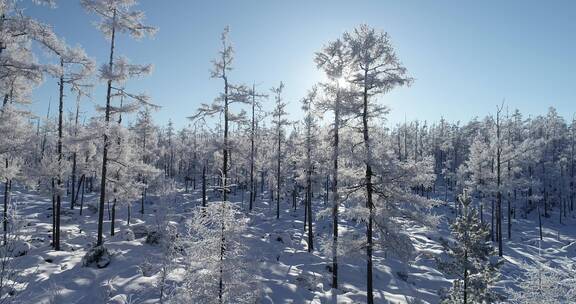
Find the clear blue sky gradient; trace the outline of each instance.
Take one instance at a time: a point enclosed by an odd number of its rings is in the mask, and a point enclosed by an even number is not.
[[[314,54],[322,45],[363,22],[388,32],[402,61],[416,81],[410,88],[398,88],[380,99],[392,109],[389,118],[391,123],[414,119],[436,121],[442,116],[450,120],[468,120],[473,117],[493,113],[504,98],[509,109],[518,108],[527,115],[544,114],[549,106],[553,106],[568,119],[576,112],[576,1],[365,1],[304,1],[229,0],[225,1],[141,0],[138,8],[146,11],[147,23],[160,27],[156,38],[137,41],[122,35],[117,43],[117,54],[125,55],[135,63],[153,63],[156,71],[150,76],[129,82],[127,88],[148,93],[163,108],[154,115],[157,122],[164,124],[171,118],[178,128],[188,124],[186,117],[192,114],[201,102],[211,102],[221,89],[222,81],[210,78],[211,61],[216,55],[219,45],[219,36],[224,26],[231,25],[231,37],[236,51],[234,69],[230,76],[232,82],[257,83],[264,92],[282,80],[286,86],[286,99],[291,103],[289,110],[294,120],[301,116],[299,100],[312,85],[323,78],[313,63]],[[71,44],[80,44],[100,64],[106,61],[108,43],[93,25],[97,18],[84,12],[76,0],[59,0],[57,9],[51,10],[44,7],[30,7],[28,13],[54,26],[55,30]],[[36,99],[32,108],[40,113],[45,112],[49,98],[56,99],[57,89],[54,80],[48,80],[35,94]],[[104,104],[104,86],[99,84],[93,102]],[[74,98],[70,95],[66,101],[68,110],[73,108]],[[83,107],[90,114],[94,105],[86,102]]]

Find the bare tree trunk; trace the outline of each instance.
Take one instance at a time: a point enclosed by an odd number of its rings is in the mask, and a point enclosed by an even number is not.
[[[312,252],[314,250],[313,239],[313,233],[312,214],[312,210],[311,206],[312,202],[311,191],[312,184],[311,179],[311,173],[312,169],[310,166],[307,171],[307,188],[308,196],[307,194],[306,212],[308,227],[308,252]]]
[[[464,272],[463,281],[464,285],[463,290],[463,303],[466,304],[467,304],[467,294],[468,276],[468,271],[467,266],[468,262],[467,257],[468,257],[468,253],[465,249],[464,256],[465,260],[464,267]]]
[[[250,138],[251,142],[250,167],[250,192],[249,207],[249,211],[252,211],[254,198],[254,178],[255,144],[255,108],[256,104],[255,97],[256,99],[255,92],[255,86],[253,83],[252,96],[252,113],[251,130],[251,134]]]
[[[304,227],[304,232],[308,231],[307,230],[308,219],[307,215],[308,209],[307,204],[308,206],[308,199],[309,193],[308,188],[308,184],[307,182],[306,186],[304,202],[304,221],[303,219]]]
[[[99,206],[98,222],[97,241],[96,246],[100,246],[103,245],[103,235],[104,215],[104,211],[106,199],[106,187],[108,151],[109,138],[105,130],[103,138],[103,150],[101,182]],[[107,127],[110,120],[110,106],[112,95],[111,88],[112,90],[112,79],[109,79],[107,83],[106,108],[105,111],[105,123]],[[114,63],[115,26],[112,26],[110,51],[109,68],[112,71]],[[114,24],[116,19],[116,10],[114,10],[112,23]]]
[[[83,174],[80,179],[78,186],[78,188],[76,192],[76,197],[77,199],[78,195],[79,192],[81,187],[82,193],[82,194],[80,206],[80,213],[78,214],[82,215],[83,207],[84,190],[85,186],[85,175]]]
[[[61,174],[62,174],[63,167],[62,163],[63,159],[62,145],[63,135],[63,116],[64,84],[64,62],[62,57],[60,60],[60,67],[62,70],[60,75],[59,86],[59,107],[58,130],[58,140],[57,144],[58,162],[57,182],[56,203],[55,218],[56,222],[55,231],[54,248],[56,251],[60,251],[60,223],[62,182]]]
[[[228,85],[228,80],[224,72],[223,78],[224,80],[224,146],[223,151],[222,184],[223,202],[227,201],[228,164],[229,153],[228,144],[229,120],[229,114]]]
[[[71,209],[74,209],[78,197],[78,193],[73,190],[76,188],[77,162],[77,152],[75,151],[73,152],[72,161],[72,173],[71,180],[72,186],[71,184],[72,192],[71,203],[70,205]],[[74,131],[74,136],[78,136],[78,125],[79,113],[81,94],[78,94],[77,99],[75,118]]]
[[[279,124],[278,129],[278,138],[277,145],[278,149],[277,164],[277,170],[276,174],[277,180],[276,207],[276,218],[279,219],[280,215],[280,210],[279,212],[280,204],[280,188],[281,176],[280,178],[281,171],[280,173],[281,167],[281,127]],[[279,122],[281,118],[279,116]]]
[[[115,219],[116,207],[117,201],[115,198],[112,205],[111,214],[111,224],[110,229],[111,227],[110,234],[112,236],[116,235],[115,234]]]
[[[333,204],[332,209],[332,221],[333,219],[332,227],[333,231],[332,248],[332,288],[337,290],[338,286],[338,229],[339,205],[338,182],[338,174],[339,142],[340,114],[340,102],[338,94],[336,97],[336,102],[334,110],[334,148],[333,152],[332,195]]]
[[[7,179],[4,184],[4,189],[3,210],[3,229],[4,237],[3,244],[5,245],[7,244],[7,240],[8,220],[8,212],[9,184],[9,180]]]
[[[223,303],[223,270],[223,265],[225,250],[226,245],[225,242],[225,234],[224,236],[225,228],[225,224],[223,220],[221,222],[221,236],[220,257],[220,266],[219,273],[220,271],[219,282],[219,303]],[[224,218],[225,206],[225,201],[221,203],[222,205],[221,211],[222,213],[221,217]]]
[[[501,182],[501,139],[500,132],[501,134],[500,125],[500,107],[497,112],[497,120],[496,124],[497,132],[497,189],[497,220],[498,242],[498,252],[499,256],[503,256],[502,231],[502,205]]]
[[[204,164],[202,172],[202,206],[205,207],[206,207],[206,164]]]
[[[363,104],[362,122],[363,124],[363,139],[366,152],[366,169],[365,178],[367,197],[366,207],[369,211],[367,222],[366,238],[367,238],[366,250],[367,260],[367,304],[374,304],[373,287],[373,264],[372,260],[373,240],[372,233],[373,227],[373,219],[374,213],[373,206],[373,192],[371,159],[372,157],[369,133],[368,116],[368,85],[367,81],[368,75],[368,70],[364,70],[364,81]]]

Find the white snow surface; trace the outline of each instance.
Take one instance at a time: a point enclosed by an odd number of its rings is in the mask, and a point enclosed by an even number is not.
[[[28,273],[29,282],[18,296],[19,303],[143,303],[158,303],[159,291],[156,285],[158,271],[155,264],[161,254],[160,247],[144,243],[146,238],[135,232],[154,226],[159,199],[153,196],[149,196],[144,217],[139,212],[139,201],[133,204],[131,226],[126,225],[127,207],[117,209],[116,235],[110,238],[109,231],[108,210],[105,211],[105,245],[113,255],[109,266],[102,269],[82,266],[82,257],[95,242],[97,225],[96,204],[99,195],[92,193],[87,194],[83,216],[79,215],[78,207],[71,211],[68,201],[64,201],[62,207],[62,251],[55,252],[50,246],[51,226],[51,203],[50,196],[16,187],[12,200],[18,203],[20,213],[27,221],[25,232],[30,248],[26,254],[16,258],[21,274]],[[366,264],[361,251],[354,256],[340,258],[339,278],[340,288],[336,292],[330,288],[331,276],[327,268],[332,261],[317,250],[308,254],[302,218],[304,213],[302,206],[293,211],[289,202],[283,202],[280,220],[275,219],[275,203],[269,204],[269,195],[260,195],[251,214],[248,231],[245,236],[249,258],[254,260],[259,268],[262,289],[260,303],[355,303],[365,303]],[[415,225],[408,230],[417,250],[415,258],[407,264],[394,257],[386,257],[377,250],[374,255],[375,302],[380,303],[409,303],[416,299],[426,303],[439,303],[439,289],[450,287],[450,280],[437,270],[434,258],[443,251],[438,238],[449,236],[448,219],[454,216],[450,204],[434,207],[435,212],[445,215],[436,231]],[[525,220],[519,212],[513,223],[512,240],[508,241],[505,234],[501,287],[514,287],[514,281],[524,275],[523,264],[544,261],[555,267],[569,269],[576,261],[576,221],[572,216],[559,225],[556,210],[550,218],[544,218],[544,240],[540,243],[537,222],[532,213]],[[170,204],[171,220],[182,229],[186,218],[199,202],[198,191],[188,194],[179,189],[176,200]],[[314,226],[317,246],[321,235],[328,236],[330,232],[330,219],[318,219]],[[178,269],[169,276],[169,281],[176,284],[182,279],[183,269]],[[247,209],[247,202],[241,203],[239,194],[232,199],[243,208]],[[313,202],[316,210],[324,208],[323,200]],[[352,224],[342,220],[340,230]],[[508,231],[504,222],[503,231]]]

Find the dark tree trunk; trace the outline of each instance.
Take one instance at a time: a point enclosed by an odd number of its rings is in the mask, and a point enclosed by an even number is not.
[[[202,175],[202,206],[205,207],[206,207],[206,165],[203,166]]]
[[[372,260],[373,240],[372,234],[373,232],[373,219],[374,213],[373,206],[373,192],[371,158],[371,150],[369,133],[368,114],[368,70],[364,70],[364,81],[363,104],[362,120],[363,126],[363,139],[366,151],[366,169],[365,178],[367,199],[366,206],[369,210],[367,222],[366,238],[367,238],[366,250],[367,262],[367,304],[374,304],[373,287],[373,264]]]
[[[306,211],[308,227],[308,252],[312,252],[314,249],[313,238],[312,205],[312,200],[311,189],[312,185],[311,180],[311,168],[308,168],[307,181],[307,193],[308,191],[307,200],[308,200],[306,204],[307,211]]]
[[[63,158],[62,146],[63,132],[63,116],[64,84],[64,62],[62,58],[60,60],[60,67],[62,71],[60,75],[59,86],[59,107],[58,130],[58,140],[57,144],[58,162],[58,170],[56,198],[55,223],[55,228],[54,249],[59,252],[60,248],[60,220],[62,183],[61,172],[63,168],[62,164]]]
[[[256,102],[255,100],[256,96],[255,89],[255,85],[253,85],[252,94],[252,110],[251,133],[251,138],[250,136],[251,143],[250,166],[250,192],[249,207],[249,211],[252,211],[254,198],[255,197],[254,192],[255,185],[254,184],[254,173],[255,151],[255,110]]]
[[[117,201],[118,200],[114,199],[111,210],[111,218],[110,235],[113,236],[115,235],[115,221],[116,207]]]
[[[331,287],[334,289],[338,288],[338,233],[339,202],[338,185],[338,171],[339,163],[338,165],[339,151],[339,138],[340,116],[340,105],[339,96],[336,96],[336,102],[334,110],[334,138],[333,163],[332,198],[333,202],[332,211],[332,227],[333,231],[332,250],[332,283]]]
[[[104,131],[103,141],[102,164],[101,184],[100,191],[98,222],[97,241],[96,246],[100,246],[103,245],[103,235],[104,215],[104,211],[106,199],[106,187],[108,152],[109,141],[108,136]],[[105,124],[108,125],[110,118],[110,110],[112,94],[112,81],[110,78],[107,83],[106,107],[105,112]],[[113,70],[114,58],[115,30],[115,26],[112,26],[111,39],[109,63],[109,70]],[[112,23],[116,23],[116,10],[114,10]]]

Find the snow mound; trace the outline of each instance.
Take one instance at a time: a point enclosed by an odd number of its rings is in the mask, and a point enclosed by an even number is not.
[[[97,246],[87,251],[82,261],[84,266],[90,266],[95,265],[99,268],[105,268],[110,264],[111,260],[111,256],[107,248],[103,246]]]

